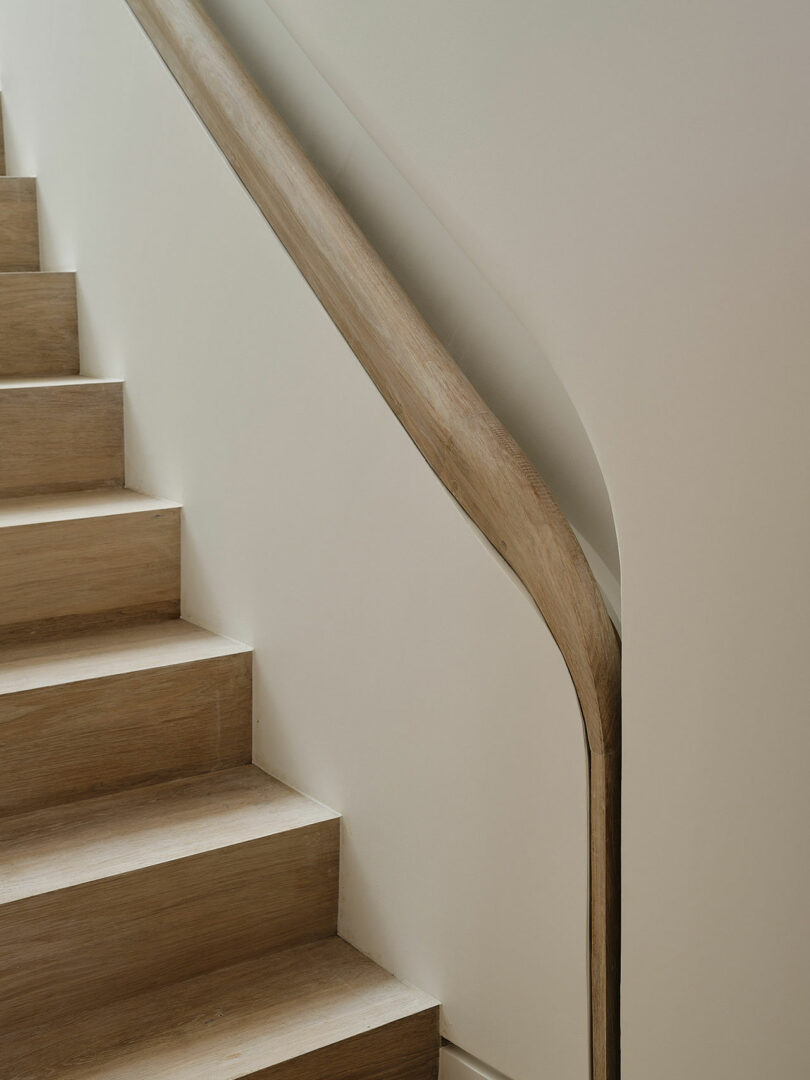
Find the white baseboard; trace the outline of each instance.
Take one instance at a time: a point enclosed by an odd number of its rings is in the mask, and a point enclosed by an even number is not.
[[[483,1063],[478,1061],[459,1049],[448,1045],[442,1048],[441,1055],[440,1080],[509,1080],[503,1074],[490,1069]]]

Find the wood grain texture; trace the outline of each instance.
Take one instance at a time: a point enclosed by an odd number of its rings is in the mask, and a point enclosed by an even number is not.
[[[610,754],[592,754],[589,761],[591,910],[590,917],[597,925],[601,948],[592,951],[591,960],[592,1008],[594,1012],[592,1027],[593,1076],[614,1078],[620,1076],[620,1014],[621,940],[620,895],[621,807],[621,752],[615,751]]]
[[[19,657],[19,649],[0,648],[0,814],[18,813],[130,787],[247,764],[251,758],[251,653],[191,627],[178,619],[152,625],[43,643],[31,655]]]
[[[0,270],[16,271],[0,282],[0,767],[0,1074],[5,1080],[92,1079],[272,1076],[287,1080],[435,1080],[438,1070],[438,1008],[430,999],[401,985],[337,938],[339,817],[247,764],[251,749],[251,653],[179,620],[119,628],[118,623],[179,614],[179,507],[130,492],[76,491],[123,485],[122,386],[118,382],[79,379],[74,282],[71,276],[16,273],[35,268],[36,220],[30,221],[32,182],[23,182],[15,208],[12,188],[0,189]]]
[[[620,650],[617,636],[577,539],[532,464],[467,380],[244,69],[197,0],[127,0],[186,95],[349,344],[431,467],[528,589],[556,641],[570,671],[583,716],[591,756],[620,753]],[[616,892],[608,905],[592,895],[591,920],[592,995],[592,1040],[595,1048],[619,1037],[598,1028],[618,1013],[618,970],[607,959],[617,927],[605,925],[605,915],[618,919],[620,899],[618,851],[601,846],[619,806],[604,808],[605,821],[596,821],[599,805],[592,804],[592,881],[602,880]],[[595,1080],[615,1080],[619,1072],[606,1060],[594,1058]],[[607,797],[619,799],[618,789],[611,785]]]
[[[0,275],[0,376],[40,376],[77,374],[79,370],[79,353],[75,275],[71,273],[10,273]]]
[[[120,381],[84,379],[73,375],[59,379],[0,379],[0,497],[116,486],[122,487],[124,480],[123,386]]]
[[[337,938],[233,966],[126,1002],[97,1009],[63,1027],[47,1025],[25,1037],[0,1032],[0,1072],[5,1080],[41,1080],[48,1075],[67,1080],[233,1080],[249,1077],[294,1080],[436,1080],[438,1056],[438,1009],[433,999],[402,985]]]
[[[19,641],[34,635],[54,635],[76,629],[179,616],[180,578],[180,511],[176,506],[123,490],[5,500],[0,506],[0,641]]]
[[[437,1006],[370,1030],[251,1074],[252,1080],[328,1080],[437,1080],[440,1045],[439,1010]]]
[[[70,683],[178,665],[241,653],[251,654],[250,648],[242,643],[222,637],[181,619],[176,619],[97,633],[87,632],[53,641],[34,640],[2,645],[0,649],[0,693],[12,694]]]
[[[283,826],[273,830],[272,812],[254,792],[253,804],[240,793],[211,792],[210,798],[161,803],[154,788],[145,789],[155,801],[111,807],[107,797],[103,811],[88,821],[86,804],[26,815],[27,820],[4,822],[5,844],[0,844],[0,867],[7,858],[12,892],[43,890],[0,906],[0,1031],[22,1030],[78,1014],[103,1002],[117,1001],[260,955],[334,935],[337,921],[339,820],[316,810],[301,814],[282,807]],[[94,872],[103,876],[77,884],[69,883]],[[67,886],[53,889],[60,875]],[[308,801],[296,796],[298,807]]]
[[[208,852],[339,819],[337,814],[305,797],[251,765],[138,788],[0,819],[0,861],[4,872],[0,884],[0,905],[143,869]]]
[[[0,180],[0,272],[38,271],[40,263],[36,191],[35,179],[23,178],[13,178],[2,176]]]

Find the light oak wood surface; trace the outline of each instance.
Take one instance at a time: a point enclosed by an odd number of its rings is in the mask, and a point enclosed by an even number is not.
[[[591,753],[589,765],[590,818],[591,920],[598,926],[600,948],[592,950],[591,958],[593,1062],[596,1076],[619,1078],[621,1069],[620,1038],[620,999],[618,991],[621,972],[620,856],[621,850],[621,752],[617,750],[607,754]]]
[[[40,265],[36,189],[36,181],[29,178],[13,178],[2,176],[0,180],[0,272],[14,272],[37,271]]]
[[[124,480],[123,404],[121,381],[67,377],[40,379],[0,378],[0,498],[39,493],[121,486]]]
[[[248,764],[251,759],[251,651],[176,619],[148,625],[13,646],[0,647],[0,814],[16,813],[131,787]]]
[[[0,273],[0,376],[52,376],[77,374],[79,370],[79,353],[75,275],[71,273]]]
[[[74,276],[15,272],[0,276],[0,992],[0,1078],[11,1080],[216,1077],[273,1076],[280,1080],[436,1080],[439,1044],[436,1004],[405,987],[335,938],[338,896],[339,818],[248,764],[251,751],[251,650],[179,620],[179,506],[115,487],[123,483],[121,383],[79,378]],[[22,262],[35,187],[26,180],[15,210],[8,185],[0,204],[0,266]]]
[[[217,635],[184,620],[177,619],[94,633],[83,633],[54,640],[28,640],[0,646],[0,693],[8,694],[168,667],[238,654],[252,655],[250,648],[242,643]]]
[[[4,499],[0,500],[0,528],[6,528],[112,517],[128,514],[143,514],[179,511],[180,505],[169,500],[157,498],[128,489],[127,490],[91,491]]]
[[[18,641],[27,636],[44,635],[54,636],[77,629],[179,616],[180,578],[180,511],[174,504],[121,490],[112,490],[0,500],[0,594],[4,598],[0,613],[0,641]]]
[[[47,1017],[51,1021],[253,957],[333,935],[337,927],[339,820],[303,798],[278,794],[278,785],[250,768],[253,779],[240,785],[232,777],[179,781],[104,798],[100,808],[85,802],[4,821],[6,844],[0,843],[0,868],[8,858],[9,895],[22,897],[0,905],[0,1030],[31,1028]]]
[[[467,380],[275,112],[197,0],[127,0],[130,7],[222,151],[429,465],[522,581],[540,610],[568,666],[581,708],[591,758],[621,753],[621,658],[618,638],[584,555],[570,527],[531,462]],[[618,925],[608,925],[605,918],[620,919],[620,849],[605,845],[619,814],[619,782],[601,787],[597,768],[591,772],[591,881],[614,891],[608,899],[592,892],[590,925],[593,1074],[596,1080],[618,1080],[618,1057],[606,1049],[618,1044],[618,1031],[607,1032],[604,1025],[619,1013],[619,958],[611,943],[618,940]]]
[[[0,94],[0,176],[6,175],[6,164],[4,142],[3,124],[2,105],[2,97]]]
[[[337,814],[297,793],[250,764],[239,768],[156,784],[0,819],[0,905],[213,851],[339,819]]]
[[[327,1077],[331,1080],[437,1080],[436,1061],[440,1048],[439,1011],[437,1007],[424,1010],[320,1048],[251,1074],[253,1080],[322,1080]],[[378,1010],[378,992],[367,1000],[366,1009],[373,1017]]]
[[[334,939],[259,958],[76,1018],[68,1026],[44,1028],[27,1038],[0,1033],[0,1070],[5,1080],[40,1080],[47,1075],[67,1080],[234,1080],[247,1077],[280,1080],[435,1080],[439,1041],[436,1001],[397,982],[342,941]]]

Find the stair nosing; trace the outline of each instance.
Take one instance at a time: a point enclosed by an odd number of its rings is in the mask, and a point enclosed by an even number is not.
[[[44,494],[26,495],[0,499],[0,529],[22,527],[75,520],[89,520],[167,510],[182,510],[182,503],[146,495],[127,487],[108,487],[103,488]]]
[[[101,1007],[79,1017],[79,1046],[89,1027],[104,1028],[127,1016],[165,1017],[177,998],[184,1002],[169,1024],[156,1018],[139,1039],[117,1035],[117,1046],[103,1039],[91,1047],[91,1056],[57,1060],[62,1042],[50,1040],[58,1048],[47,1063],[68,1080],[139,1075],[176,1075],[187,1080],[203,1075],[214,1080],[242,1080],[363,1036],[438,1010],[440,1004],[433,996],[394,977],[337,935],[253,958],[139,994],[122,1002]],[[241,1015],[233,1016],[234,985],[242,985],[253,998]],[[274,996],[263,1007],[261,993],[269,986]],[[302,993],[301,970],[314,983]],[[285,1001],[279,996],[285,985],[292,991]],[[232,1053],[223,1053],[228,1045],[233,1045]]]
[[[84,631],[56,639],[17,645],[0,645],[0,702],[4,696],[35,690],[170,668],[253,653],[252,646],[208,630],[182,618],[176,618],[100,632]],[[178,640],[185,644],[188,652],[173,654],[172,649],[177,647]],[[151,654],[138,659],[139,646]],[[74,646],[78,648],[59,654],[58,647],[70,649]]]
[[[151,784],[11,816],[0,819],[0,905],[11,904],[137,872],[230,848],[339,821],[341,815],[248,764],[220,771]],[[183,803],[174,804],[181,809],[176,818],[150,816],[147,809],[164,797],[170,810],[168,795],[187,789],[212,787],[211,802],[228,797],[227,782],[241,778],[255,782],[256,800],[252,806],[248,797],[241,811],[260,815],[258,820],[227,824],[227,814],[217,822],[217,813],[198,808],[195,820],[182,815]],[[135,826],[139,802],[144,824],[128,831],[120,829],[123,810],[136,805]],[[107,808],[114,811],[96,821],[96,828],[107,823],[111,837],[106,843],[92,834],[93,823],[87,815]],[[275,796],[273,809],[260,809],[259,789]],[[69,831],[75,842],[65,864],[64,841]],[[76,843],[76,830],[83,827],[87,835]],[[16,857],[17,866],[9,865],[9,852]],[[165,847],[168,838],[174,836],[174,848]],[[116,863],[108,861],[114,845]],[[39,851],[31,839],[38,836]],[[221,793],[215,788],[216,783],[224,787]],[[18,833],[9,841],[9,832]],[[301,820],[295,818],[296,807]]]
[[[80,386],[84,387],[106,385],[123,386],[126,381],[123,377],[92,376],[77,373],[61,375],[0,375],[0,391],[40,389],[47,389],[68,386]]]

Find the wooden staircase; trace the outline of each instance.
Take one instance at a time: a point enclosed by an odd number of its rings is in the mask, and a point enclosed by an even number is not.
[[[402,985],[337,937],[339,818],[251,766],[251,656],[249,650],[180,619],[180,507],[124,488],[122,386],[118,381],[80,377],[74,275],[40,273],[35,181],[0,176],[0,910],[0,1077],[4,1080],[231,1080],[248,1076],[285,1080],[430,1080],[438,1071],[438,1007],[428,996]]]

